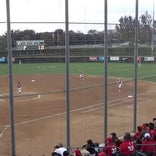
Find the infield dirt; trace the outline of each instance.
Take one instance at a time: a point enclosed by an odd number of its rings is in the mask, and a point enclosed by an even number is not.
[[[53,148],[57,143],[61,142],[66,145],[66,94],[66,79],[65,75],[28,75],[22,76],[14,76],[13,80],[14,88],[14,111],[16,152],[17,156],[37,156],[42,155],[49,156]],[[89,76],[84,80],[80,81],[78,75],[72,75],[70,78],[70,120],[71,147],[79,147],[86,143],[86,140],[91,139],[94,141],[101,143],[104,141],[104,98],[105,94],[104,89],[104,81],[103,77]],[[117,83],[117,79],[111,78],[110,77],[108,87],[108,135],[115,130],[118,136],[122,136],[127,131],[132,131],[134,118],[133,107],[134,82],[132,81],[123,80],[122,92],[118,92]],[[0,156],[11,156],[11,139],[10,116],[10,110],[8,77],[2,75],[0,78],[1,85],[0,96],[0,131],[1,135],[0,140]],[[155,117],[156,85],[155,83],[142,81],[138,81],[137,110],[137,123],[141,124],[145,122],[151,122],[153,117]],[[22,91],[22,96],[18,96],[16,86],[18,81],[21,81],[23,86]],[[32,80],[36,80],[33,83]]]

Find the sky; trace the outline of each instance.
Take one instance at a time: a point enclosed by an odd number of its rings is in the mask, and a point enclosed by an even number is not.
[[[64,26],[65,18],[65,0],[10,0],[10,12],[11,26],[11,30],[20,30],[20,31],[28,29],[37,32],[52,32],[57,29],[61,29],[65,30],[65,24]],[[76,23],[80,24],[69,24],[69,30],[78,31],[85,33],[87,33],[89,29],[94,29],[100,31],[104,31],[104,25],[100,23],[104,23],[104,0],[68,0],[69,8],[68,6],[69,16],[69,22]],[[119,23],[119,19],[123,16],[129,16],[135,17],[135,6],[136,0],[108,0],[108,23],[110,23],[107,28],[113,28],[114,24]],[[152,9],[156,10],[156,4],[155,0],[139,0],[139,17],[147,11],[152,17],[154,12],[156,18],[156,12]],[[7,30],[6,0],[0,0],[0,35],[3,35]],[[31,22],[33,23],[19,23],[21,22]],[[36,24],[33,22],[39,22],[41,23]]]

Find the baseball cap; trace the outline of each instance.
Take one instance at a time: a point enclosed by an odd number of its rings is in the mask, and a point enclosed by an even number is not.
[[[144,136],[146,138],[150,138],[150,134],[149,133],[145,133]]]

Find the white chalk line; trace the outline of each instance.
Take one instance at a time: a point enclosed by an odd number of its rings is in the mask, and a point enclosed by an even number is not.
[[[3,136],[8,127],[10,127],[10,125],[6,125],[0,134],[0,138]]]
[[[19,96],[23,96],[21,95],[15,97],[13,98],[17,101],[27,101],[36,100],[40,98],[41,96],[42,95],[34,92],[24,92],[23,95],[26,95],[24,96],[32,94],[32,97],[33,95],[37,97],[26,98],[28,99],[17,99],[21,97]],[[2,93],[4,94],[0,94],[0,101],[4,102],[7,100],[1,98],[7,96],[9,97],[9,93]]]
[[[75,112],[81,111],[83,112],[81,113],[85,113],[101,109],[102,106],[103,108],[103,103],[98,103],[100,104],[95,104],[88,106],[83,107],[69,111],[72,112],[70,113]],[[66,112],[62,112],[62,113],[53,114],[53,115],[44,116],[39,118],[26,121],[23,121],[15,124],[15,126],[17,126],[27,124],[38,121],[47,119],[62,115],[66,114]],[[116,100],[112,101],[113,102],[110,106],[109,104],[109,107],[121,104],[121,103],[120,101]],[[6,128],[10,128],[10,125],[7,125],[4,129],[2,133],[0,135],[0,139],[4,134],[4,132],[8,129]],[[117,101],[118,101],[116,104],[114,102]],[[86,111],[82,111],[84,110],[86,110]],[[99,106],[98,108],[96,107]],[[123,99],[125,99],[124,97]]]
[[[25,96],[27,94],[34,94],[38,96],[36,97],[25,99],[17,99],[15,100],[22,101],[27,101],[36,100],[40,98],[41,96],[42,95],[32,92],[24,92]],[[10,125],[6,125],[5,127],[0,134],[0,139],[2,137],[7,129],[8,127],[9,129]],[[7,95],[10,95],[7,93],[3,93],[5,94],[0,94],[0,97]],[[0,98],[0,101],[5,102],[6,100]],[[15,126],[17,125],[19,124],[15,124]],[[25,122],[26,123],[29,121]],[[21,123],[22,125],[22,122]]]
[[[117,105],[121,105],[125,103],[130,103],[130,102],[132,103],[132,98],[129,98],[128,96],[126,97],[110,101],[108,107],[116,106]],[[139,102],[138,106],[139,105],[146,103],[153,101],[151,100],[147,100],[149,99],[145,100],[145,98],[142,98],[142,96],[150,94],[150,95],[152,94],[156,94],[153,92],[156,92],[156,90],[152,90],[149,92],[147,92],[139,94],[138,99],[138,100],[142,100],[142,102]],[[97,104],[102,107],[96,107],[96,109],[93,105],[89,107],[92,109],[89,109],[85,111],[81,112],[83,113],[86,113],[94,111],[99,110],[102,108],[104,108],[104,103],[99,103],[101,104]],[[133,104],[131,104],[127,106],[127,107],[131,109],[132,107],[133,109]]]
[[[21,122],[15,124],[15,126],[24,125],[22,124],[27,124],[38,121],[47,119],[62,115],[66,114],[66,112],[61,112],[63,113],[59,113],[51,115],[45,116],[35,119]],[[104,107],[103,103],[99,103],[101,104],[96,104],[88,106],[83,107],[69,111],[72,112],[70,113],[75,112],[87,109],[87,111],[83,111],[82,113],[87,113],[88,111],[89,113],[88,108],[94,108],[89,110],[93,111],[98,110],[102,108],[103,107]],[[109,104],[109,108],[110,107],[122,104],[128,101],[130,102],[131,100],[130,98],[126,97],[123,98],[115,100],[111,100],[113,101],[109,102],[113,104]],[[0,132],[0,138],[2,137],[7,129],[10,128],[10,125],[6,125],[2,132],[1,134]],[[152,90],[152,91],[140,94],[142,97],[142,95],[146,95],[150,94],[154,92],[156,92],[156,90]],[[97,106],[101,106],[99,107],[97,109]],[[123,100],[123,102],[120,101]],[[129,107],[128,105],[127,107]]]

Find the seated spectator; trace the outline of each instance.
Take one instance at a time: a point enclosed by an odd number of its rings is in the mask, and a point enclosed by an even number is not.
[[[137,130],[134,134],[134,139],[137,140],[141,138],[142,131],[142,127],[141,126],[137,126]]]
[[[96,152],[97,154],[100,150],[99,147],[99,143],[97,141],[96,143],[95,141],[94,146]]]
[[[149,124],[147,123],[143,123],[142,126],[142,131],[144,134],[149,131]]]
[[[154,129],[156,130],[156,118],[153,118]]]
[[[101,151],[103,152],[99,152],[98,155],[99,156],[107,156],[105,152]]]
[[[112,132],[111,135],[114,143],[116,144],[117,148],[119,148],[119,147],[122,142],[117,136],[115,132]]]
[[[101,143],[103,144],[99,144],[99,148],[98,152],[101,153],[99,152],[103,152],[103,149],[105,145],[105,143]]]
[[[134,141],[133,141],[130,133],[128,132],[126,132],[124,138],[123,142],[120,144],[119,151],[122,156],[131,156],[135,155],[135,145]]]
[[[69,154],[69,153],[65,147],[64,148],[62,143],[61,143],[59,144],[54,147],[54,151],[52,152],[52,156],[68,156]]]
[[[86,148],[87,152],[88,150],[90,154],[94,156],[98,154],[97,153],[95,149],[95,145],[91,139],[89,140],[87,140]]]
[[[61,156],[61,154],[54,152],[53,153],[52,151],[51,156]]]
[[[74,150],[74,156],[82,156],[82,154],[79,148],[78,148]]]
[[[141,149],[142,139],[142,126],[137,126],[137,131],[135,132],[133,137],[136,144],[136,150],[140,150]]]
[[[83,145],[81,151],[82,156],[90,156],[90,152],[86,150],[86,145]]]
[[[155,153],[154,153],[156,156],[156,135],[153,136],[153,141],[155,145],[154,144],[155,149]]]
[[[154,128],[154,123],[150,122],[149,125],[149,131],[151,138],[152,140],[155,134],[156,136],[156,130]]]
[[[150,133],[145,133],[144,136],[142,143],[141,152],[146,154],[148,156],[154,156],[152,155],[156,152],[155,149],[154,145],[152,144],[156,143],[152,140],[151,139]]]
[[[104,154],[105,152],[107,156],[115,156],[117,153],[117,147],[115,143],[114,143],[112,138],[110,137],[109,136],[106,140],[106,143],[104,149],[103,147]]]

